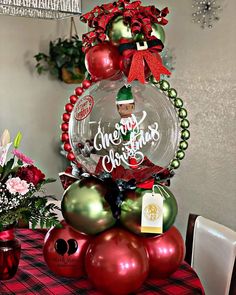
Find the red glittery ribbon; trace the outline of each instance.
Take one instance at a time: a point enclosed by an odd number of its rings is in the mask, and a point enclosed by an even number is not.
[[[160,10],[154,6],[142,6],[140,1],[135,1],[131,3],[127,0],[118,0],[117,2],[106,4],[100,6],[96,6],[93,10],[81,16],[80,20],[88,24],[89,27],[95,29],[88,33],[83,35],[83,42],[86,49],[92,46],[95,41],[102,42],[106,39],[106,31],[108,23],[117,16],[122,15],[125,23],[130,25],[132,33],[135,34],[142,32],[146,38],[144,39],[149,39],[151,36],[152,28],[152,24],[156,23],[161,25],[165,25],[169,22],[165,18],[169,12],[167,7],[162,10]]]
[[[0,241],[8,241],[14,239],[15,235],[14,234],[14,228],[6,230],[0,232]]]

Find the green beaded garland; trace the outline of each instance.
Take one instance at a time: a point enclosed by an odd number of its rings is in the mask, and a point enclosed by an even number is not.
[[[184,129],[185,129],[189,128],[190,124],[188,120],[187,119],[183,119],[181,122],[180,126]]]
[[[177,108],[182,108],[183,106],[183,102],[181,98],[176,98],[174,101],[174,106]]]
[[[178,159],[174,159],[173,161],[172,159],[171,166],[174,170],[175,169],[179,168],[180,164],[180,161]]]
[[[169,81],[168,83],[166,80],[161,80],[160,83],[160,89],[164,91],[168,91],[170,87]]]
[[[179,148],[182,150],[186,150],[188,147],[188,142],[186,141],[181,141],[179,144]]]
[[[160,84],[160,81],[157,81],[154,76],[151,76],[149,79],[151,83],[153,83],[155,85]]]
[[[179,150],[176,155],[176,157],[179,161],[180,160],[184,159],[185,155],[184,151],[180,150]]]
[[[177,92],[174,88],[170,88],[168,91],[168,94],[169,98],[173,99],[177,97]]]
[[[183,119],[187,117],[187,110],[183,108],[179,109],[179,116],[182,120]]]
[[[181,138],[184,140],[188,140],[190,137],[190,132],[187,130],[182,130],[181,133]]]

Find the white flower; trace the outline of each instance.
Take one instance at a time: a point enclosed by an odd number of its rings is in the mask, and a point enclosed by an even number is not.
[[[10,143],[10,134],[8,130],[6,129],[5,129],[0,139],[0,166],[4,166],[5,162],[6,162],[7,154],[8,151],[12,143]]]

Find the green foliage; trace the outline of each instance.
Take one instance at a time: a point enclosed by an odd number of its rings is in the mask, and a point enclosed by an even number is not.
[[[54,76],[61,80],[62,80],[62,68],[64,68],[71,73],[73,80],[81,79],[81,74],[76,73],[74,70],[75,68],[79,68],[83,76],[86,72],[85,61],[85,56],[82,50],[82,43],[77,35],[70,38],[64,40],[60,38],[54,41],[49,43],[49,56],[44,53],[39,53],[33,57],[37,60],[36,68],[37,72],[41,74],[48,71]]]

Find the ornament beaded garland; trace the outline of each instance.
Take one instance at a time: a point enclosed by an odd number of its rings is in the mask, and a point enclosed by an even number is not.
[[[164,80],[157,82],[151,76],[150,81],[150,82],[154,84],[157,87],[172,101],[173,105],[177,112],[179,118],[181,131],[180,134],[181,139],[182,139],[179,144],[176,154],[174,158],[171,162],[169,168],[170,170],[179,168],[180,166],[180,160],[184,159],[185,155],[184,149],[185,151],[188,147],[188,145],[187,141],[190,137],[190,132],[188,129],[190,125],[189,121],[185,118],[187,118],[187,111],[183,106],[184,104],[182,99],[177,97],[177,91],[173,88],[171,88],[170,84],[168,81]]]

